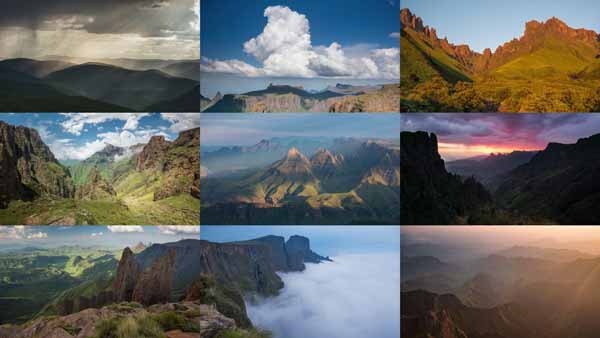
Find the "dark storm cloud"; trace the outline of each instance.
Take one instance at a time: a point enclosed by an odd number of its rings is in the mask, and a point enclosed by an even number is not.
[[[0,15],[0,28],[13,27],[22,27],[34,30],[54,30],[62,28],[79,29],[94,33],[111,33],[115,34],[130,33],[136,33],[146,37],[153,37],[170,36],[176,34],[189,34],[191,23],[198,19],[192,8],[198,8],[197,4],[198,0],[42,0],[4,0]]]

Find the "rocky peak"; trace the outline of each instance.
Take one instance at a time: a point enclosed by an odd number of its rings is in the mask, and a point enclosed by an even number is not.
[[[101,176],[101,174],[95,166],[88,175],[87,179],[86,184],[80,186],[76,189],[75,198],[82,200],[102,200],[111,199],[115,198],[116,194],[111,184]]]
[[[0,208],[6,208],[11,200],[30,200],[45,195],[68,198],[73,196],[74,187],[68,170],[58,162],[48,146],[42,140],[39,134],[35,129],[10,125],[0,120]]]
[[[138,171],[142,171],[146,169],[154,167],[162,163],[163,158],[166,151],[170,145],[170,142],[166,140],[164,136],[161,135],[157,136],[152,136],[149,142],[144,147],[142,151],[138,154],[136,168]]]
[[[158,259],[147,269],[140,274],[132,295],[132,300],[148,306],[153,304],[166,303],[170,300],[174,274],[176,267],[176,249],[170,248],[167,253]]]
[[[319,263],[323,261],[330,261],[329,257],[324,257],[317,254],[311,250],[310,245],[310,241],[307,237],[296,235],[292,235],[288,240],[285,245],[288,257],[288,264],[290,269],[294,271],[301,271],[305,269],[304,262],[315,263]]]
[[[122,302],[131,300],[140,272],[140,268],[131,249],[127,246],[123,251],[120,261],[119,261],[112,287],[113,293],[115,298],[115,302]]]
[[[418,32],[422,32],[424,31],[424,27],[422,19],[413,14],[408,8],[403,8],[400,12],[400,18],[401,26],[404,27],[409,27],[414,30]]]
[[[200,129],[198,128],[194,128],[192,129],[180,132],[177,139],[174,141],[173,145],[176,146],[181,146],[198,147],[200,143]]]
[[[338,160],[328,149],[322,148],[321,147],[311,158],[311,162],[313,166],[326,166],[330,165],[337,166],[338,164]]]
[[[285,158],[275,163],[273,167],[275,170],[284,175],[295,175],[293,174],[302,175],[307,174],[311,172],[311,165],[309,160],[296,148],[292,147],[287,153]]]
[[[550,34],[557,35],[565,39],[570,40],[582,41],[588,44],[596,46],[598,41],[598,34],[592,30],[580,29],[576,29],[569,27],[566,23],[555,17],[553,17],[544,22],[540,22],[533,20],[526,23],[524,36],[519,40],[524,41],[535,38],[537,36]]]

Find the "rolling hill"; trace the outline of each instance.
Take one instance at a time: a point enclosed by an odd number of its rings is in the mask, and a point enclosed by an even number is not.
[[[78,93],[83,96],[131,108],[135,110],[142,110],[155,103],[175,98],[188,92],[197,86],[197,81],[174,77],[158,70],[138,71],[130,70],[109,65],[99,64],[84,64],[64,69],[50,74],[43,79],[56,87]]]

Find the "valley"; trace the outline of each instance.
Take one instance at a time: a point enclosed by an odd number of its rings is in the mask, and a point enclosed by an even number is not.
[[[27,247],[18,249],[5,249],[0,255],[1,294],[0,301],[3,310],[0,323],[0,337],[30,337],[34,335],[46,337],[107,337],[116,334],[120,337],[135,335],[146,337],[197,337],[200,329],[201,307],[198,290],[199,265],[198,260],[200,240],[185,239],[174,242],[147,244],[139,243],[131,249],[105,249],[101,247],[57,246],[50,248]]]
[[[598,200],[597,170],[600,145],[600,135],[596,134],[586,138],[581,138],[572,144],[550,143],[540,152],[517,152],[466,159],[445,163],[439,154],[437,136],[426,132],[401,132],[401,169],[405,178],[401,183],[401,199],[402,223],[407,225],[414,224],[577,224],[585,225],[600,224],[599,214],[594,206]]]
[[[239,94],[224,94],[218,93],[211,99],[201,96],[201,111],[206,112],[343,112],[399,112],[400,93],[398,85],[390,84],[367,86],[356,86],[344,84],[337,84],[320,91],[307,91],[302,87],[298,87],[287,85],[278,85],[270,84],[266,89]]]
[[[400,221],[397,209],[399,201],[399,147],[393,140],[346,138],[333,139],[318,138],[283,137],[263,140],[252,146],[225,147],[211,151],[205,151],[202,155],[202,164],[208,174],[203,178],[201,216],[204,224],[348,224],[352,223],[373,224],[396,224]]]
[[[153,136],[147,144],[139,144],[126,148],[106,144],[105,148],[82,161],[70,161],[66,166],[59,162],[34,128],[15,127],[0,121],[0,138],[3,146],[0,156],[1,173],[0,224],[56,225],[125,224],[199,224],[199,128],[184,131],[173,141],[166,140],[164,136]]]
[[[200,99],[199,88],[199,61],[173,60],[100,59],[92,60],[56,56],[56,59],[47,60],[25,59],[26,58],[0,60],[0,77],[3,81],[0,87],[1,99],[4,111],[53,111],[110,111],[114,112],[135,111],[161,111],[198,112]]]
[[[414,226],[403,228],[401,316],[402,337],[533,337],[594,337],[598,327],[595,317],[598,298],[597,288],[598,252],[592,249],[598,243],[597,230],[591,228],[562,233],[547,227],[520,227],[497,229],[487,227],[471,230],[461,227],[449,227],[445,235],[434,236],[426,240],[418,239],[419,234],[432,233],[433,228],[416,230]],[[462,251],[462,258],[453,257],[447,253],[450,247],[455,251]],[[514,236],[525,231],[527,236]],[[480,245],[473,245],[475,237]]]
[[[523,35],[499,46],[493,52],[489,47],[481,53],[473,51],[467,44],[454,45],[445,38],[439,38],[436,29],[425,24],[422,19],[405,7],[401,12],[401,112],[590,112],[599,110],[598,92],[600,88],[598,74],[600,47],[600,40],[597,32],[581,28],[572,28],[558,18],[553,17],[544,22],[530,21],[526,23]]]

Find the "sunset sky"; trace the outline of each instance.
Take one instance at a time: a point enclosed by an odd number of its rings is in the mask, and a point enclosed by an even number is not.
[[[452,160],[496,153],[505,153],[517,150],[543,150],[549,142],[568,143],[574,143],[579,139],[600,133],[600,117],[593,114],[508,114],[439,113],[435,114],[420,114],[402,115],[401,131],[424,131],[436,133],[438,140],[438,146],[440,154],[445,160]]]

